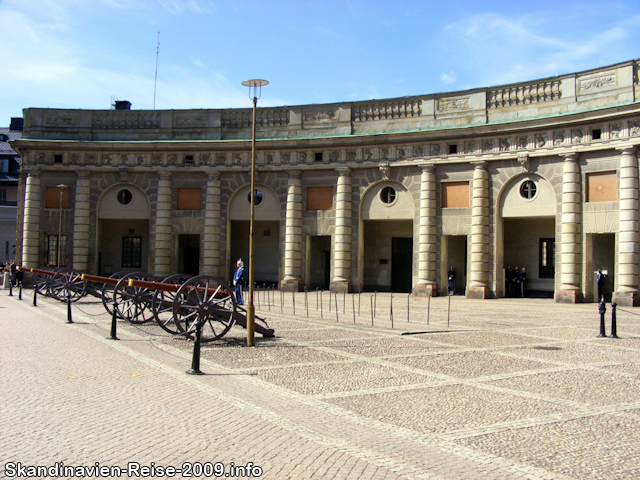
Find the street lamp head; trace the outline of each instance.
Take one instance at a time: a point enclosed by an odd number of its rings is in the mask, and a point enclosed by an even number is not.
[[[67,185],[63,184],[59,184],[58,186],[57,184],[57,188],[67,188]]]
[[[249,97],[255,99],[260,98],[261,91],[261,87],[268,85],[268,81],[260,79],[253,79],[242,82],[243,86],[249,87]],[[253,96],[251,93],[253,87]]]

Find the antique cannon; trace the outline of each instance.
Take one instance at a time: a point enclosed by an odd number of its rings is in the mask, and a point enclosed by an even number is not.
[[[119,273],[106,277],[82,274],[70,269],[47,270],[43,269],[23,269],[34,274],[34,288],[46,288],[50,295],[61,301],[76,301],[88,292],[95,296],[100,297],[106,310],[112,314],[114,309],[117,316],[133,324],[140,324],[153,320],[162,328],[169,333],[193,338],[198,320],[202,326],[201,342],[209,342],[222,338],[236,323],[246,329],[246,310],[237,305],[231,289],[219,278],[207,275],[192,277],[182,274],[172,275],[161,281],[145,272]],[[255,331],[266,337],[274,337],[274,330],[269,328],[264,318],[256,316]],[[101,288],[87,287],[87,283],[102,284]]]

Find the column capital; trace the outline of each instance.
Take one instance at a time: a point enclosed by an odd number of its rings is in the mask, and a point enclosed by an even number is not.
[[[90,175],[90,171],[87,169],[78,169],[77,174],[79,180],[84,180],[88,179]]]
[[[628,146],[617,148],[615,149],[620,152],[624,155],[631,155],[636,156],[637,154],[638,145],[630,145],[632,146]]]
[[[293,169],[289,170],[289,177],[292,179],[300,179],[302,174],[302,171],[299,169]]]
[[[338,167],[335,169],[339,174],[341,176],[349,176],[351,172],[351,168],[347,167]]]
[[[32,169],[27,172],[27,175],[30,177],[39,178],[41,171],[40,169]]]
[[[431,162],[429,163],[423,163],[419,165],[423,172],[430,173],[435,173],[436,167],[436,166],[435,162]]]
[[[216,170],[213,169],[206,171],[207,175],[208,175],[209,179],[218,180],[219,180],[221,176],[221,172],[220,170]]]
[[[570,152],[565,154],[561,154],[562,157],[564,157],[564,162],[577,162],[579,158],[580,154],[577,152]]]
[[[166,180],[170,180],[171,176],[172,176],[172,172],[168,171],[161,171],[157,173],[161,180],[162,179]]]
[[[486,160],[476,160],[469,162],[469,163],[474,166],[474,169],[479,170],[479,169],[486,170],[488,165],[488,161]]]

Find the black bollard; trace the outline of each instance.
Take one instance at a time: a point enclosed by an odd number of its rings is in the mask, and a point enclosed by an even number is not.
[[[106,338],[108,339],[115,340],[119,340],[119,338],[117,338],[117,316],[116,307],[116,303],[114,300],[112,308],[112,316],[111,329],[110,336]]]
[[[617,336],[616,325],[616,309],[617,305],[614,301],[611,305],[612,307],[612,312],[611,329],[611,333],[610,338],[620,338]]]
[[[9,285],[9,296],[13,296],[12,291],[12,283],[10,280]]]
[[[71,296],[70,293],[67,293],[67,309],[68,313],[67,324],[71,324],[75,322],[72,321]]]
[[[200,371],[200,357],[201,335],[203,322],[199,317],[196,323],[196,338],[194,346],[191,369],[186,372],[187,374],[194,375],[204,375],[204,373]]]
[[[22,300],[22,284],[20,281],[18,285],[19,287],[19,297],[18,295],[19,300]]]
[[[603,300],[599,303],[598,307],[600,315],[600,332],[598,336],[599,337],[604,337],[606,336],[605,331],[605,318],[606,306],[604,302],[604,300]]]
[[[34,289],[33,294],[33,306],[37,307],[37,289]]]

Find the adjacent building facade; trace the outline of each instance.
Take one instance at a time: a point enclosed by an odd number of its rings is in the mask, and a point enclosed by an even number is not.
[[[22,133],[22,118],[12,118],[9,128],[0,128],[0,261],[4,264],[15,259],[16,255],[17,236],[16,235],[19,174],[20,168],[19,156],[11,147],[9,142],[20,138]]]
[[[446,294],[449,267],[457,270],[456,291],[473,298],[502,297],[506,292],[507,269],[526,268],[526,295],[552,295],[561,302],[595,301],[595,271],[599,268],[608,272],[605,294],[624,306],[638,304],[640,252],[638,147],[640,143],[640,104],[638,100],[638,60],[594,70],[523,83],[451,93],[371,101],[257,109],[256,245],[256,282],[278,284],[287,289],[383,290],[435,295]],[[144,270],[161,276],[173,273],[212,274],[229,279],[237,258],[248,258],[251,139],[251,108],[243,109],[161,111],[25,109],[23,138],[11,143],[22,158],[18,211],[21,219],[19,259],[29,268],[54,263],[105,276],[121,270]]]

